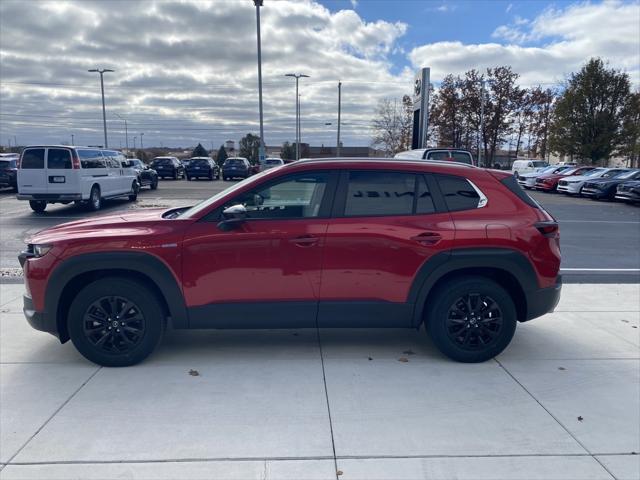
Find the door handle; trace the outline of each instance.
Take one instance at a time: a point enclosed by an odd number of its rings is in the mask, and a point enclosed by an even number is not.
[[[436,232],[424,232],[410,238],[411,240],[419,243],[425,245],[434,245],[438,243],[442,238],[440,234]]]
[[[292,243],[294,243],[299,246],[311,246],[316,244],[319,240],[319,238],[312,235],[301,235],[303,236],[296,237],[289,240]]]

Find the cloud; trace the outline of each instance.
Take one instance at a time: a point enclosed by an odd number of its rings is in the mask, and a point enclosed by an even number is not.
[[[512,10],[513,6],[513,4],[511,3],[509,3],[505,10],[506,13],[508,13]]]
[[[111,145],[125,144],[123,122],[113,114],[118,113],[128,119],[129,138],[144,131],[145,144],[188,145],[200,141],[219,145],[228,138],[237,140],[247,132],[258,132],[257,66],[255,9],[250,2],[191,1],[177,2],[154,1],[126,3],[127,8],[113,8],[121,3],[109,1],[26,2],[7,0],[0,2],[0,64],[2,72],[0,87],[0,143],[6,143],[6,137],[17,135],[20,143],[59,142],[74,133],[77,141],[87,144],[102,143],[99,81],[97,75],[86,72],[91,68],[110,68],[117,71],[104,76]],[[295,106],[294,83],[283,74],[300,71],[312,77],[301,81],[302,137],[315,143],[334,143],[338,80],[342,80],[344,143],[361,145],[369,143],[368,124],[378,99],[387,96],[400,96],[410,90],[411,73],[391,74],[388,56],[397,51],[399,39],[408,27],[400,22],[366,21],[351,9],[334,12],[311,0],[287,0],[270,2],[261,9],[265,135],[268,145],[293,139]],[[330,120],[335,126],[324,126]]]
[[[351,5],[353,9],[356,9],[358,5],[358,0],[350,0]]]
[[[408,55],[414,67],[432,66],[432,78],[439,82],[447,73],[459,74],[472,68],[482,69],[498,65],[511,65],[516,72],[520,73],[522,84],[552,84],[560,82],[570,73],[576,71],[590,58],[596,56],[609,60],[612,66],[627,71],[636,85],[640,84],[640,56],[638,45],[640,38],[640,4],[608,1],[600,4],[582,3],[574,4],[564,9],[548,8],[531,21],[516,16],[512,24],[498,26],[493,33],[493,38],[506,42],[471,44],[459,42],[438,42],[416,47]]]

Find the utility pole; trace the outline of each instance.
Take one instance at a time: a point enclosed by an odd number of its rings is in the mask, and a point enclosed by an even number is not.
[[[134,148],[134,152],[136,149],[136,141],[137,137],[135,135],[133,138]]]
[[[299,74],[289,73],[284,76],[295,78],[296,82],[296,160],[299,160],[300,156],[299,147],[301,134],[300,131],[300,116],[299,93],[299,78],[309,78],[309,76],[304,74]]]
[[[71,145],[74,146],[75,144],[74,138],[74,134],[71,134]]]
[[[257,36],[257,44],[258,66],[259,106],[260,139],[258,160],[260,164],[264,163],[265,155],[264,128],[263,130],[263,112],[262,89],[261,55],[260,11],[263,4],[263,0],[253,0],[256,8]]]
[[[108,148],[106,116],[105,102],[104,91],[103,74],[107,72],[114,72],[114,70],[108,69],[92,69],[87,72],[99,73],[100,77],[101,90],[102,100],[103,120],[104,134],[104,148]]]
[[[141,147],[140,147],[142,151],[144,149],[143,144],[143,139],[144,133],[140,133],[140,141]]]
[[[128,135],[127,120],[121,116],[117,113],[114,114],[119,118],[124,121],[125,129],[125,143],[127,151],[128,153],[129,148],[128,139]]]
[[[338,86],[338,112],[337,135],[337,139],[336,156],[340,158],[341,152],[340,136],[341,120],[341,81],[339,81]]]

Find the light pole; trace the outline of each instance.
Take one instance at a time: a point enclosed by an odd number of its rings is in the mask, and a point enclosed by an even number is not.
[[[264,162],[265,154],[265,148],[263,124],[263,114],[262,91],[261,55],[260,11],[260,8],[263,4],[263,0],[253,0],[256,8],[257,36],[257,44],[258,66],[258,76],[259,98],[259,113],[260,133],[259,156],[259,162],[260,164]]]
[[[309,76],[304,74],[299,74],[289,73],[284,76],[295,78],[296,82],[296,160],[299,160],[300,129],[300,117],[299,94],[299,78],[309,78]]]
[[[119,118],[124,121],[125,127],[125,143],[127,151],[127,154],[129,149],[128,138],[128,133],[127,120],[121,116],[117,113],[114,114]]]
[[[71,134],[71,145],[73,146],[75,145],[74,138],[74,134]]]
[[[134,152],[136,149],[136,141],[137,137],[135,135],[133,138],[134,148]]]
[[[341,153],[340,137],[341,115],[341,82],[339,82],[338,85],[338,114],[337,135],[337,139],[336,156],[339,157]]]
[[[104,148],[108,148],[107,134],[106,117],[105,100],[104,95],[104,91],[103,74],[106,72],[114,72],[114,70],[108,69],[91,69],[87,72],[99,73],[100,77],[101,90],[102,98],[103,122],[104,132]]]
[[[141,147],[140,147],[142,151],[144,149],[143,144],[143,139],[144,133],[140,133],[140,141]]]

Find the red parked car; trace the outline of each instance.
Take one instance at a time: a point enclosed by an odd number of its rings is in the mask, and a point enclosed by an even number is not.
[[[118,214],[67,223],[36,234],[20,257],[25,276],[24,312],[32,327],[71,341],[86,358],[105,366],[129,366],[146,358],[159,343],[168,321],[176,328],[420,327],[423,323],[438,349],[455,360],[474,363],[495,357],[510,343],[518,321],[527,321],[553,310],[558,301],[561,287],[558,223],[522,190],[510,173],[482,169],[453,162],[352,159],[348,160],[306,160],[271,169],[236,184],[193,207]]]
[[[596,167],[590,167],[584,166],[582,167],[577,167],[557,173],[554,173],[542,175],[537,178],[535,184],[535,189],[550,192],[557,191],[558,183],[563,177],[582,175],[587,172],[594,169]]]

